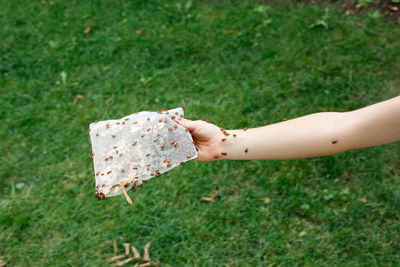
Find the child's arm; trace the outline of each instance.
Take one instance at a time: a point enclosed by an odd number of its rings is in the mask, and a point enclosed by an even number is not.
[[[400,96],[395,98],[354,111],[342,113],[332,112],[317,113],[278,123],[248,130],[227,130],[228,137],[215,125],[202,121],[179,120],[179,123],[188,129],[192,134],[197,144],[200,161],[209,161],[219,159],[249,160],[254,159],[292,159],[331,155],[353,149],[379,145],[400,140]]]

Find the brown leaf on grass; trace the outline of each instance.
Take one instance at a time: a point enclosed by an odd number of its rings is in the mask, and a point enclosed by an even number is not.
[[[140,34],[144,32],[144,29],[138,29],[140,30],[136,30],[136,34]]]
[[[126,255],[119,255],[115,256],[111,258],[108,259],[107,262],[112,262],[118,260],[119,260],[126,257]]]
[[[84,31],[85,36],[88,37],[89,37],[90,34],[93,27],[92,25],[89,25]]]
[[[117,261],[116,266],[122,266],[128,263],[133,260],[135,260],[133,258],[129,258],[123,261],[118,262]]]
[[[137,259],[141,258],[141,256],[138,250],[132,245],[131,248],[133,254],[135,259]]]
[[[224,34],[231,34],[235,32],[232,30],[224,30],[224,32],[223,30]]]
[[[84,99],[84,95],[80,94],[79,94],[75,96],[77,97],[76,98],[81,100]]]
[[[150,245],[151,247],[151,242],[149,242],[145,245],[144,250],[144,260],[149,261],[151,261],[149,253]]]
[[[116,256],[118,252],[117,241],[117,240],[114,240],[113,243],[114,253]]]
[[[123,243],[123,245],[125,249],[125,254],[128,255],[129,255],[130,251],[130,244],[128,243]]]
[[[0,267],[6,266],[7,264],[7,262],[4,262],[1,258],[0,261]]]
[[[218,190],[215,190],[211,192],[211,197],[203,197],[202,196],[201,201],[208,202],[213,202],[215,199],[216,194],[217,196]]]
[[[270,204],[270,198],[268,197],[264,197],[266,198],[262,198],[262,199],[266,205]]]
[[[140,267],[146,267],[154,265],[151,263],[153,262],[148,262],[138,265]]]

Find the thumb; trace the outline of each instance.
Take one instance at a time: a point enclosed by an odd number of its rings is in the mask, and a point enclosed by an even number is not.
[[[196,129],[196,125],[195,121],[193,121],[186,119],[183,118],[178,121],[175,122],[177,122],[184,127],[191,132],[195,130]]]

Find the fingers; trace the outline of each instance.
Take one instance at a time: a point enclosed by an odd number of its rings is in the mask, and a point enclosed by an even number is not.
[[[194,131],[196,127],[195,126],[196,123],[197,122],[182,118],[178,120],[173,119],[175,120],[175,121],[184,127],[190,132],[192,132]],[[199,155],[197,156],[199,157],[195,158],[196,161],[200,161],[201,156],[198,148],[196,144],[196,150],[197,150]]]
[[[194,121],[189,120],[182,118],[181,120],[177,121],[178,123],[184,127],[191,132],[195,130],[196,128],[196,122]]]

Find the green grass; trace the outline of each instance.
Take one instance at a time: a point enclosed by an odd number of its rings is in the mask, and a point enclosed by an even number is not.
[[[105,260],[113,255],[112,245],[106,241],[117,239],[121,248],[124,241],[141,248],[148,242],[152,242],[151,257],[173,266],[398,266],[400,262],[400,148],[398,143],[350,152],[330,157],[287,161],[225,161],[206,163],[192,161],[148,183],[133,196],[135,204],[129,207],[121,196],[97,203],[94,197],[88,126],[91,121],[115,118],[141,110],[172,108],[184,105],[188,117],[194,119],[206,118],[226,128],[254,127],[319,111],[347,111],[399,95],[400,42],[367,32],[355,25],[360,23],[372,31],[399,38],[400,25],[367,15],[348,16],[337,6],[319,6],[280,4],[267,6],[258,1],[194,1],[187,4],[176,1],[0,1],[0,256],[12,266],[107,266]],[[206,204],[199,199],[219,189],[215,202]],[[89,24],[94,26],[88,38],[82,33]],[[272,199],[269,205],[263,204],[263,196]]]

